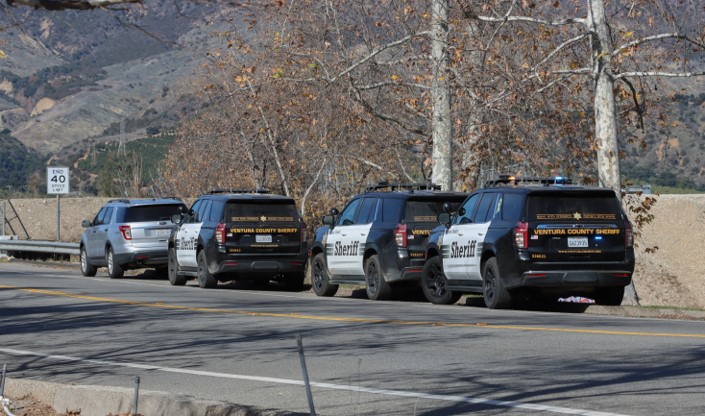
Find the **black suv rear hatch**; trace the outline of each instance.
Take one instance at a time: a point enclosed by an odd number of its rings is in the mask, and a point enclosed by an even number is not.
[[[299,253],[301,248],[302,232],[303,225],[293,200],[256,200],[248,201],[238,200],[228,202],[225,211],[226,243],[229,252],[237,254],[244,253],[258,254],[273,253]]]
[[[545,262],[580,261],[590,262],[597,261],[621,261],[625,259],[627,242],[631,237],[631,228],[623,213],[614,192],[609,190],[564,190],[557,192],[531,192],[527,198],[528,238],[528,249],[532,260]]]
[[[406,225],[408,248],[410,253],[418,253],[419,257],[423,257],[426,247],[427,240],[433,229],[439,225],[438,220],[438,214],[443,212],[443,205],[447,202],[451,204],[453,211],[457,210],[460,205],[465,199],[465,195],[440,195],[436,196],[414,197],[406,201],[404,216],[404,222]]]

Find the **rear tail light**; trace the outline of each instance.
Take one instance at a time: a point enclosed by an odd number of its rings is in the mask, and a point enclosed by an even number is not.
[[[518,249],[524,249],[528,248],[528,222],[520,222],[514,227],[515,244]]]
[[[131,227],[132,226],[128,226],[124,225],[123,226],[119,226],[119,230],[125,240],[132,240]]]
[[[225,224],[223,223],[219,223],[216,227],[215,232],[215,236],[217,243],[221,245],[225,243]]]
[[[398,224],[395,229],[394,231],[395,237],[395,242],[398,248],[399,247],[403,247],[403,248],[407,247],[407,225],[405,224]]]
[[[625,221],[625,246],[628,248],[633,247],[633,234],[632,227],[629,221]]]
[[[307,225],[304,223],[302,223],[301,232],[301,243],[304,243],[308,241],[308,236]]]

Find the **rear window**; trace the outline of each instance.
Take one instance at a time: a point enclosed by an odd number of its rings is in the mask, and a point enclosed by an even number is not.
[[[538,195],[540,196],[529,196],[528,203],[528,214],[530,220],[545,221],[556,220],[560,221],[571,220],[615,220],[621,218],[621,210],[618,202],[616,198],[608,195],[571,195],[549,196]]]
[[[128,223],[137,222],[164,221],[169,220],[174,214],[178,214],[186,210],[185,205],[166,204],[164,205],[153,205],[143,206],[127,207],[122,214],[122,218],[118,218],[118,222]]]
[[[256,202],[249,202],[235,201],[227,203],[226,212],[226,222],[288,222],[295,221],[299,216],[294,201],[275,201],[264,204],[260,201]]]
[[[465,198],[461,196],[462,197],[456,198],[425,200],[409,200],[406,202],[405,215],[405,220],[407,223],[416,222],[436,222],[438,214],[443,212],[443,206],[446,201],[452,204],[452,211],[456,211]]]

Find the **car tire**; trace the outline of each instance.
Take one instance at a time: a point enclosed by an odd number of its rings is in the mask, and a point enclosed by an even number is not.
[[[97,268],[90,264],[85,247],[81,247],[80,254],[80,262],[82,275],[87,277],[91,277],[95,276],[97,272]]]
[[[440,256],[433,256],[425,262],[422,280],[422,288],[424,295],[428,301],[434,304],[454,304],[461,298],[462,293],[455,292],[445,289],[448,283],[447,279],[443,271]]]
[[[364,269],[365,273],[366,289],[367,295],[370,300],[383,300],[388,299],[391,295],[391,286],[385,281],[382,270],[379,263],[378,255],[372,255],[366,260]]]
[[[305,273],[301,272],[302,273],[292,273],[284,275],[283,278],[282,283],[285,290],[294,292],[303,290],[305,277]]]
[[[168,279],[171,285],[176,286],[181,286],[185,285],[187,280],[186,276],[179,274],[178,263],[175,249],[172,246],[168,251]]]
[[[115,279],[123,277],[124,273],[123,269],[120,265],[116,263],[113,248],[109,247],[107,251],[106,258],[108,274],[111,279]]]
[[[197,259],[197,278],[199,287],[204,288],[215,288],[217,285],[217,279],[208,270],[206,258],[204,249],[198,252]]]
[[[339,286],[330,283],[330,275],[327,269],[325,258],[323,253],[319,253],[313,258],[311,267],[312,279],[312,289],[317,296],[330,297],[335,295]]]
[[[621,287],[616,287],[598,288],[595,294],[595,302],[600,305],[611,306],[617,306],[621,305],[624,295],[625,288],[620,286]]]
[[[485,262],[482,275],[483,283],[483,295],[486,307],[490,309],[506,309],[512,307],[512,299],[511,295],[504,285],[504,283],[499,273],[496,258],[492,257]]]

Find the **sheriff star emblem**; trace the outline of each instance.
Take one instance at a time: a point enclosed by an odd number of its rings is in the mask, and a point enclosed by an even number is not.
[[[576,220],[580,220],[582,219],[582,215],[580,213],[576,212],[573,215],[574,219]]]
[[[261,222],[265,222],[267,221],[267,217],[263,215],[264,216],[260,216],[260,218],[259,218]]]

